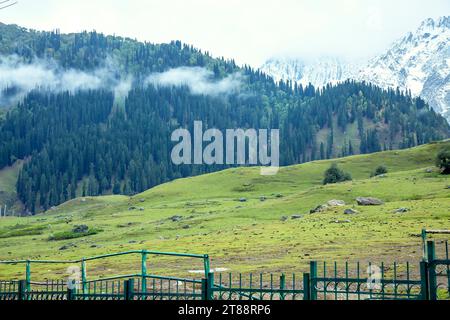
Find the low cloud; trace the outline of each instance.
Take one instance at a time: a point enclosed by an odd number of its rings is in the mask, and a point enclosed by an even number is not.
[[[63,69],[53,60],[34,59],[31,63],[25,63],[17,54],[9,56],[0,56],[0,106],[9,106],[17,102],[33,89],[40,89],[55,92],[69,91],[74,92],[85,90],[105,89],[114,92],[116,99],[122,99],[127,96],[133,85],[135,79],[130,75],[125,77],[120,74],[118,65],[113,59],[107,58],[101,66],[91,71],[84,71],[76,69]],[[215,79],[212,71],[199,67],[179,67],[160,73],[153,73],[145,78],[144,85],[152,85],[156,87],[167,86],[187,86],[192,94],[216,96],[238,93],[243,83],[244,78],[241,73],[235,73],[220,79]]]
[[[187,86],[192,94],[201,95],[209,95],[214,96],[230,94],[238,92],[243,82],[243,77],[241,73],[235,73],[219,80],[214,79],[214,73],[207,69],[200,67],[179,67],[160,73],[153,73],[146,78],[144,84],[147,85],[154,85],[155,87],[164,86]]]
[[[74,69],[63,70],[53,60],[44,60],[36,59],[31,63],[25,63],[16,55],[10,56],[0,56],[0,105],[15,103],[19,99],[32,90],[38,88],[55,92],[67,91],[74,92],[82,90],[86,90],[105,89],[113,91],[117,97],[121,97],[126,96],[131,88],[133,80],[131,76],[122,80],[118,73],[116,65],[112,59],[106,59],[102,67],[100,67],[90,72]]]

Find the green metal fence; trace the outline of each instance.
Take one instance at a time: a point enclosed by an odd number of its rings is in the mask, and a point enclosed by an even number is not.
[[[210,272],[208,255],[200,255],[169,253],[162,253],[151,251],[130,251],[69,261],[0,261],[4,264],[15,264],[20,263],[25,265],[25,280],[0,281],[0,300],[390,300],[394,299],[423,300],[449,299],[450,275],[449,270],[450,264],[447,241],[439,243],[443,256],[436,256],[436,245],[434,241],[427,241],[426,246],[427,257],[414,268],[408,263],[400,265],[396,263],[388,265],[382,263],[378,266],[370,263],[341,264],[311,261],[309,273],[293,274],[250,274],[214,273]],[[147,254],[158,254],[203,259],[204,275],[200,279],[164,276],[148,274],[146,264]],[[127,254],[141,254],[141,273],[123,275],[98,279],[88,279],[86,275],[86,265],[89,261]],[[41,282],[32,279],[32,265],[39,263],[59,264],[64,263],[81,263],[81,280],[77,287],[68,286],[66,280],[48,280]]]
[[[406,299],[410,300],[419,299],[426,299],[426,285],[424,264],[420,263],[421,275],[419,279],[415,279],[411,277],[410,263],[406,263],[406,269],[403,274],[399,274],[397,262],[388,267],[383,263],[378,266],[369,263],[363,267],[358,261],[352,268],[347,261],[343,268],[339,268],[336,262],[330,266],[325,262],[319,265],[316,261],[310,262],[311,286],[311,297],[315,300],[391,300]],[[386,270],[391,270],[391,275],[386,275]],[[369,277],[363,277],[369,273]]]
[[[435,241],[428,241],[426,245],[426,250],[427,256],[425,260],[426,261],[428,277],[429,297],[430,300],[446,299],[450,299],[450,267],[449,250],[448,241],[442,241],[439,245],[440,250],[442,256],[436,255],[436,246]]]

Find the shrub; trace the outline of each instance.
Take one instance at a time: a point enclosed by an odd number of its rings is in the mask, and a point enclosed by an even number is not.
[[[388,173],[388,170],[386,166],[381,165],[379,166],[378,166],[372,174],[371,177],[378,176]]]
[[[443,148],[445,149],[441,149],[437,155],[436,160],[436,166],[440,168],[442,174],[450,174],[450,148]]]
[[[352,180],[351,175],[338,168],[337,164],[333,163],[330,168],[325,171],[323,183],[324,185],[328,184],[332,184]]]

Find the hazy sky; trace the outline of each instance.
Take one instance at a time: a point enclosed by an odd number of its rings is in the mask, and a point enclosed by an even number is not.
[[[382,52],[392,41],[417,28],[421,21],[428,17],[435,18],[445,15],[450,15],[450,0],[267,0],[68,0],[19,0],[17,5],[0,11],[0,22],[17,24],[26,27],[41,30],[52,30],[58,28],[63,32],[74,32],[93,29],[105,33],[131,37],[156,43],[177,39],[208,51],[215,56],[223,56],[234,59],[240,64],[247,63],[257,67],[270,57],[282,54],[303,56],[328,55],[336,55],[351,58],[367,57]]]

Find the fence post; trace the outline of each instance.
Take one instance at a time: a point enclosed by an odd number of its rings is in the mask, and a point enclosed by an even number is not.
[[[202,300],[213,300],[214,298],[214,293],[213,289],[214,285],[214,273],[210,272],[209,272],[207,277],[203,279],[201,279],[201,290]]]
[[[201,300],[208,300],[207,297],[207,295],[208,279],[204,278],[202,278],[201,281]]]
[[[26,300],[26,285],[27,281],[25,280],[19,280],[18,287],[18,292],[17,299],[20,300]]]
[[[317,281],[317,261],[310,261],[310,299],[313,300],[317,300],[317,287],[316,289]]]
[[[310,274],[308,273],[303,273],[303,291],[304,295],[303,300],[311,300],[311,295],[310,278]]]
[[[429,300],[429,292],[428,273],[428,263],[425,261],[421,261],[420,264],[420,269],[421,289],[421,300]]]
[[[142,292],[145,293],[147,292],[147,277],[146,279],[147,273],[147,267],[146,263],[147,257],[147,253],[144,249],[142,252],[141,270],[142,276]]]
[[[129,279],[124,281],[124,296],[125,300],[133,300],[134,294],[134,279]]]
[[[436,267],[434,263],[435,258],[435,245],[434,241],[427,241],[427,253],[428,273],[429,299],[432,300],[437,300],[437,290]]]

